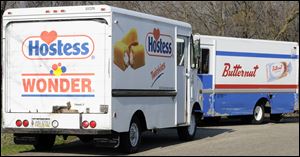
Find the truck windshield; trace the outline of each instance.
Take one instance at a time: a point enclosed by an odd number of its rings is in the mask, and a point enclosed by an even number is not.
[[[178,37],[177,40],[177,66],[184,66],[184,58],[185,46],[185,42],[183,38]]]

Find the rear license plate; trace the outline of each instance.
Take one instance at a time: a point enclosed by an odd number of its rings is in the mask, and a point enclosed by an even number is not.
[[[50,128],[50,118],[34,118],[33,117],[32,122],[33,127],[38,128]]]

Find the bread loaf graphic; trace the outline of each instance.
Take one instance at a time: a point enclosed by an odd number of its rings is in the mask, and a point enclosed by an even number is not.
[[[136,69],[145,65],[145,59],[144,46],[142,45],[139,45],[135,46],[131,46],[129,55],[129,63],[133,69]]]
[[[133,45],[138,45],[138,41],[137,30],[135,28],[131,28],[133,29],[129,29],[131,30],[126,34],[122,40],[127,46],[128,44],[128,48],[129,47]]]
[[[114,46],[114,64],[118,66],[122,71],[125,71],[129,65],[134,69],[137,69],[145,65],[145,57],[144,46],[142,45],[138,45],[138,40],[137,31],[135,28],[131,28],[128,33],[124,36],[122,40],[116,42]]]
[[[291,62],[287,63],[288,62],[278,62],[276,63],[270,63],[266,65],[267,73],[267,80],[268,82],[276,80],[283,78],[287,76],[291,73],[292,69],[292,66]]]
[[[125,71],[128,66],[128,60],[129,62],[128,53],[128,45],[127,45],[123,42],[122,41],[118,41],[114,46],[114,64],[118,66],[121,70]]]

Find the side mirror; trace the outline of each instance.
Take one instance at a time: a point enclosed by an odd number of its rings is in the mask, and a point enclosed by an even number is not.
[[[198,66],[197,67],[199,75],[201,72],[202,74],[202,60],[201,56],[202,56],[200,44],[202,44],[200,42],[200,38],[199,38],[196,43],[197,43],[196,47],[197,45],[197,52],[196,59],[197,57],[196,61]]]

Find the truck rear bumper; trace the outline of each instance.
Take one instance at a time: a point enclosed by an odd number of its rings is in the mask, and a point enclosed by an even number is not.
[[[46,133],[44,132],[50,133],[54,132],[54,134],[60,133],[67,134],[83,134],[81,133],[90,134],[98,134],[98,132],[102,132],[104,130],[112,130],[110,120],[110,116],[107,114],[97,114],[89,113],[91,114],[75,113],[3,113],[3,119],[2,128],[11,132],[16,133],[14,132],[21,133]],[[80,125],[85,121],[89,122],[94,121],[96,122],[96,126],[93,128],[90,127],[84,128]],[[18,127],[15,122],[19,120],[22,121],[26,120],[29,122],[25,128],[23,124]]]
[[[9,133],[26,134],[48,134],[65,135],[106,135],[111,134],[114,132],[111,130],[103,130],[95,129],[97,130],[85,129],[51,129],[29,128],[2,128],[1,131],[1,133]]]

